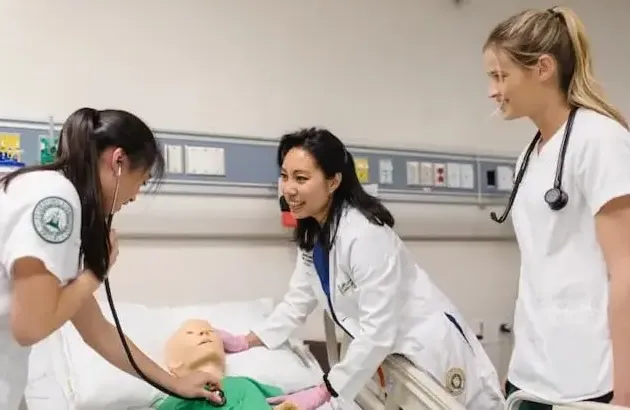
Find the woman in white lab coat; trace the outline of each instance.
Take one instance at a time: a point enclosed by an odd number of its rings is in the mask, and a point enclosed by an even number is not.
[[[496,100],[505,119],[528,117],[539,130],[518,161],[519,168],[510,202],[513,206],[513,222],[521,254],[521,273],[514,325],[515,343],[508,374],[507,394],[519,389],[547,401],[564,403],[588,400],[630,406],[630,136],[627,123],[619,111],[606,101],[593,77],[589,44],[579,18],[568,8],[555,7],[547,10],[528,10],[508,18],[493,29],[484,47],[484,62],[491,81],[490,97]],[[526,403],[521,409],[551,409],[551,406]],[[509,212],[509,206],[502,217],[493,219],[503,223]]]
[[[108,231],[107,216],[134,199],[140,188],[150,177],[151,170],[158,179],[163,168],[163,160],[156,140],[150,129],[139,118],[125,111],[83,108],[70,115],[62,127],[56,161],[51,164],[26,167],[7,175],[0,182],[0,410],[17,410],[26,386],[30,347],[49,336],[70,320],[85,342],[105,359],[125,372],[136,375],[125,354],[116,328],[105,319],[93,295],[115,261],[118,254],[116,233]],[[150,378],[178,394],[188,397],[206,397],[218,402],[213,393],[204,388],[207,383],[219,383],[212,374],[198,373],[184,379],[172,377],[129,342],[133,356],[142,371]]]
[[[389,354],[403,354],[416,365],[426,370],[468,409],[475,410],[501,409],[503,405],[498,377],[490,361],[477,339],[455,308],[417,264],[405,245],[393,230],[394,218],[379,200],[367,194],[358,180],[353,159],[340,140],[325,129],[305,129],[283,137],[278,148],[278,164],[281,169],[282,192],[298,222],[293,236],[299,248],[296,265],[288,293],[267,320],[254,328],[248,336],[224,336],[229,350],[236,351],[260,344],[274,349],[286,341],[318,304],[327,310],[340,328],[353,338],[344,357],[324,377],[321,385],[292,395],[281,397],[271,402],[286,400],[296,403],[301,410],[315,409],[333,397],[339,397],[344,402],[352,402]]]

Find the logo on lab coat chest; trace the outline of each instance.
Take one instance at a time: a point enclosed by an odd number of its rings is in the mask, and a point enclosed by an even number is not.
[[[313,264],[313,257],[312,252],[302,252],[302,256],[301,257],[304,264],[308,266],[312,266]]]
[[[355,290],[356,289],[356,285],[351,278],[349,278],[344,282],[336,286],[340,294],[345,296],[348,293]]]

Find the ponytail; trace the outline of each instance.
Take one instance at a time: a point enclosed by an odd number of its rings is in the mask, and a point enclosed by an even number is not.
[[[103,280],[109,269],[109,257],[111,246],[104,208],[102,201],[102,191],[99,174],[99,153],[103,147],[97,146],[97,140],[94,135],[100,124],[99,111],[91,108],[82,108],[69,117],[62,129],[59,142],[60,145],[57,156],[63,167],[63,173],[74,185],[81,199],[82,215],[81,237],[82,241],[82,251],[85,267],[91,269],[99,279]]]
[[[629,128],[628,124],[622,113],[606,100],[593,74],[590,45],[585,33],[585,27],[579,18],[571,9],[562,7],[556,7],[551,10],[559,14],[563,19],[566,25],[575,57],[575,62],[574,71],[567,92],[568,101],[572,105],[585,108],[590,109],[615,120],[627,129]]]

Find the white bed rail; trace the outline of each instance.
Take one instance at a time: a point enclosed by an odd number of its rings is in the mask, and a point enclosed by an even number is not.
[[[629,408],[602,403],[590,402],[565,403],[560,404],[545,400],[525,392],[521,391],[516,391],[509,396],[506,402],[506,410],[518,410],[519,406],[525,401],[528,401],[536,403],[552,405],[554,410],[624,410]]]
[[[383,368],[391,387],[387,394],[378,396],[373,392],[366,388],[356,400],[361,407],[366,410],[396,410],[401,408],[407,410],[420,410],[424,409],[431,410],[464,410],[463,406],[434,380],[430,375],[415,367],[408,360],[401,356],[395,355],[387,358],[383,364]],[[339,346],[336,335],[334,322],[326,312],[324,312],[324,321],[328,358],[330,367],[339,361]],[[342,342],[342,355],[344,347]]]

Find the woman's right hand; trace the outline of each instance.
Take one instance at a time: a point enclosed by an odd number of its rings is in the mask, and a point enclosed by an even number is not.
[[[109,264],[110,268],[113,266],[117,259],[119,253],[118,242],[117,234],[115,229],[111,229],[109,234],[110,246]]]

